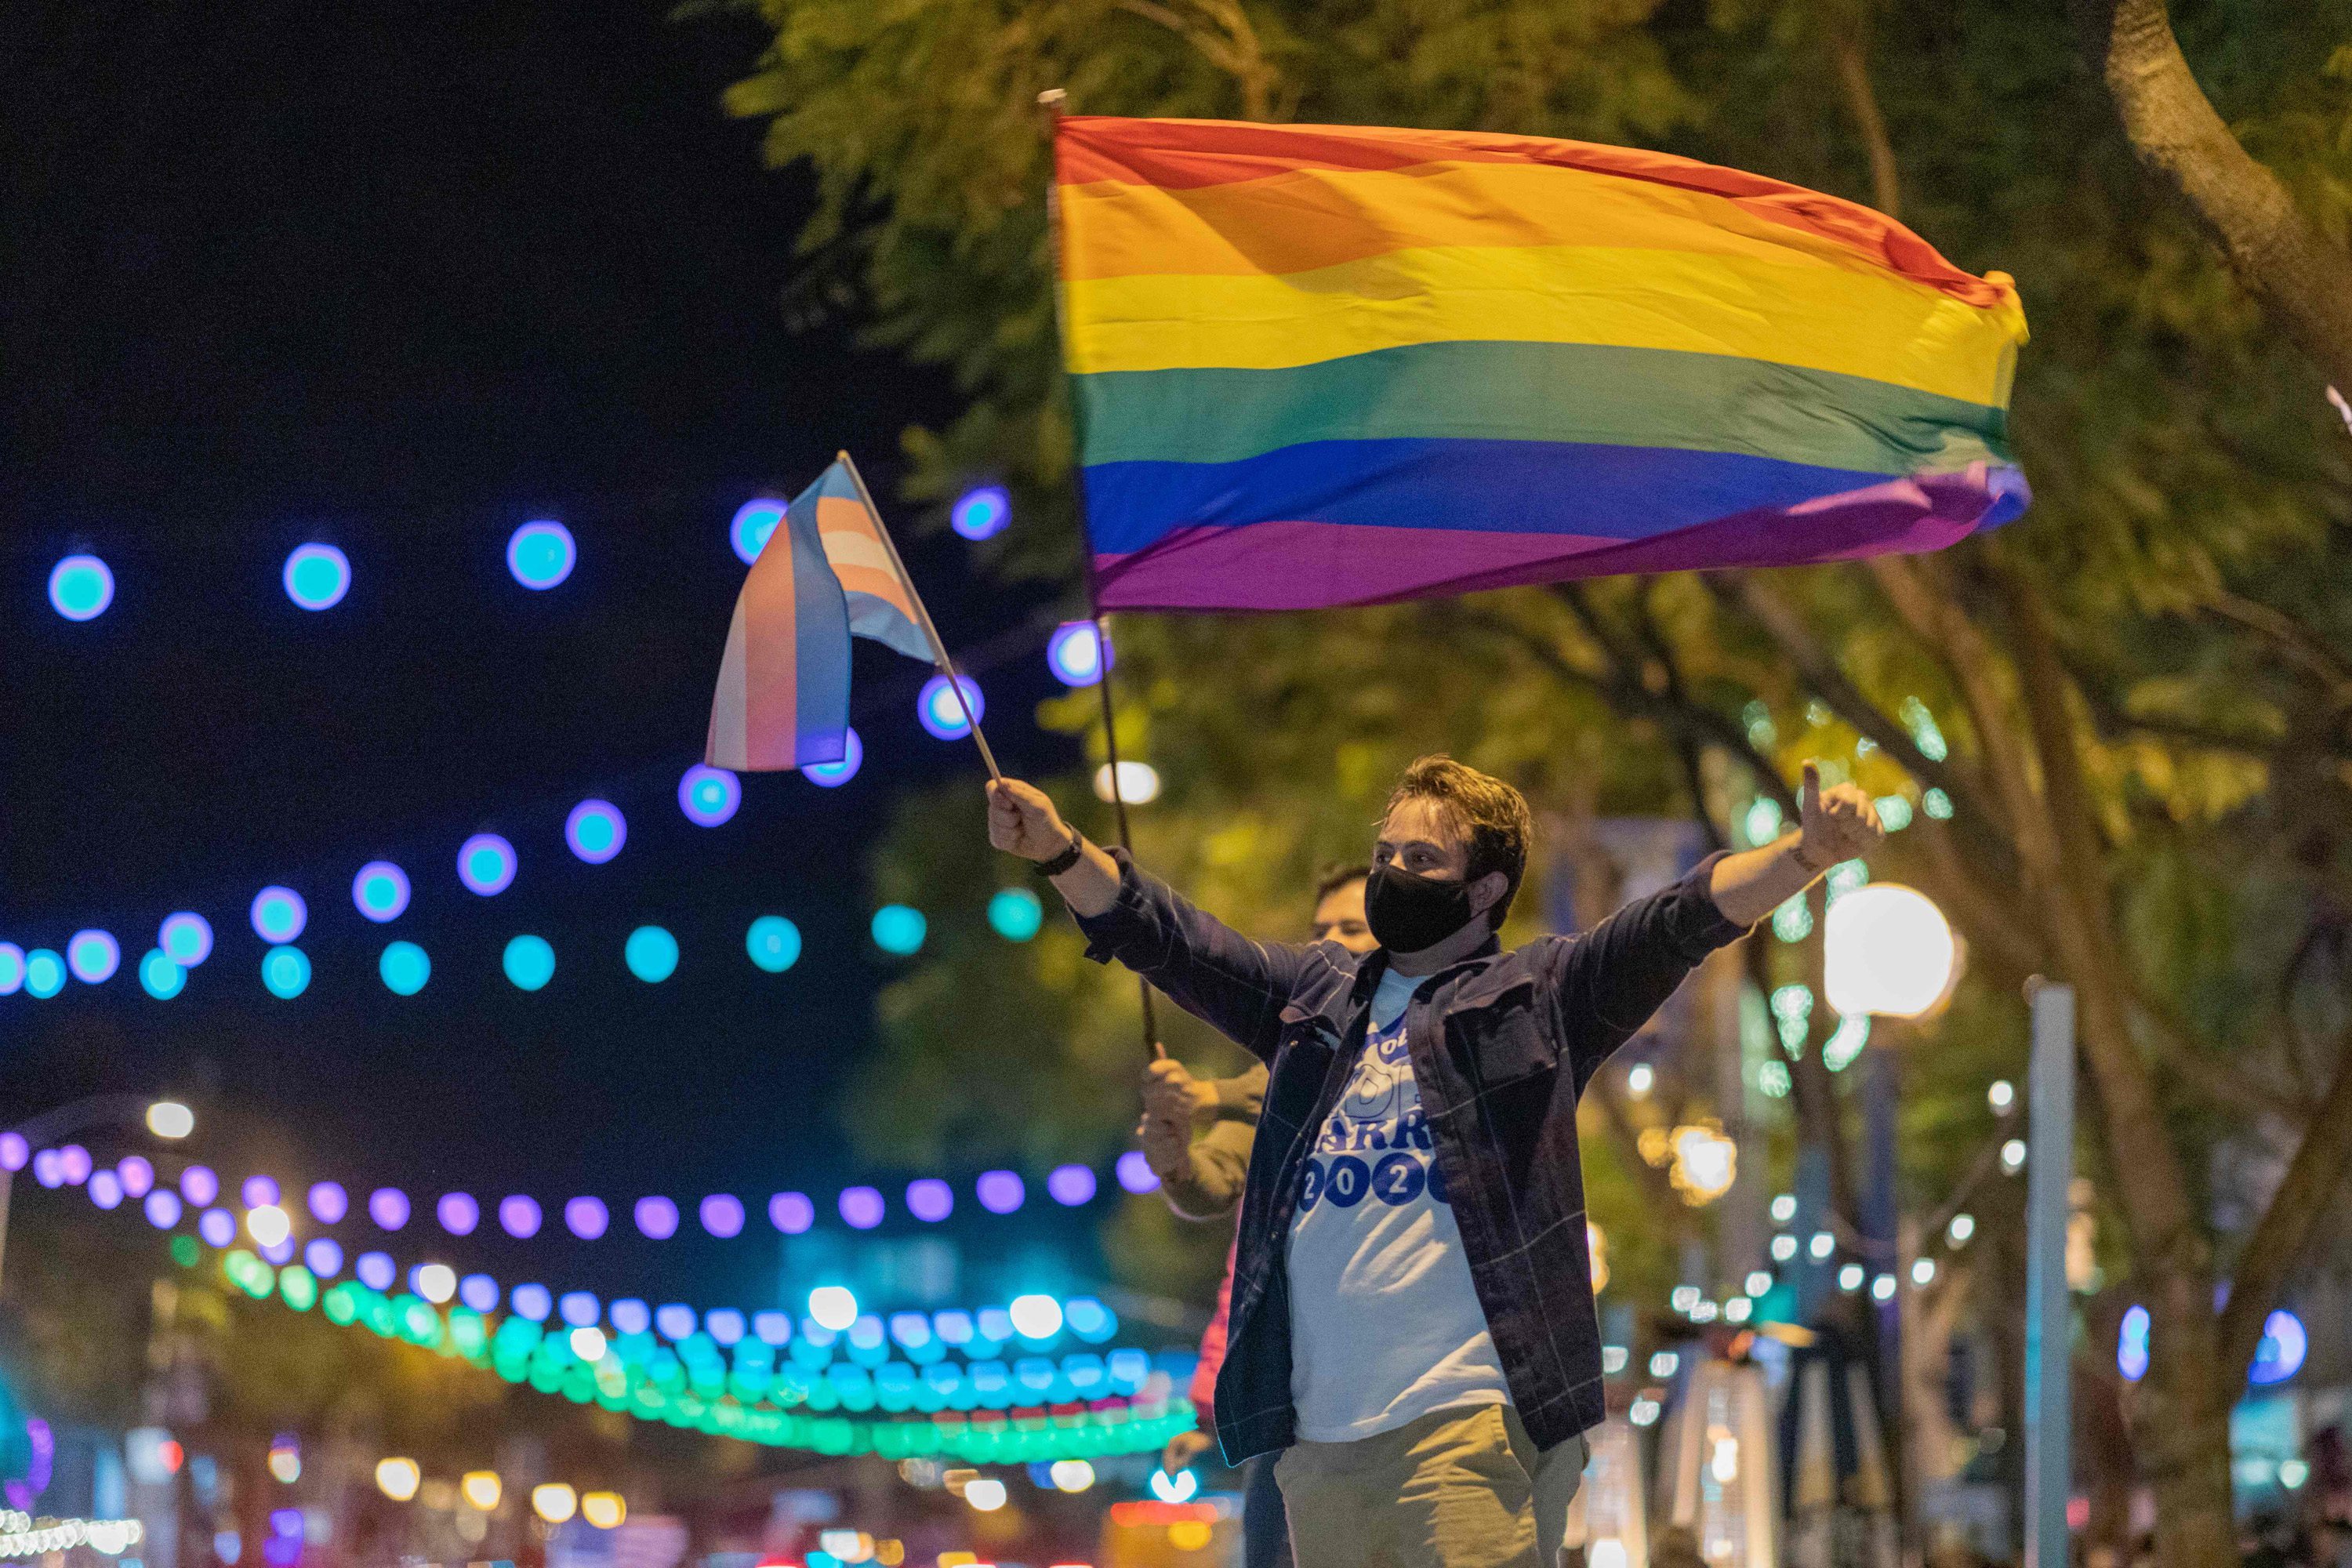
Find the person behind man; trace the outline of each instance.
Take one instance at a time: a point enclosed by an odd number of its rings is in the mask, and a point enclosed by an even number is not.
[[[1266,1067],[1257,1062],[1234,1078],[1198,1079],[1179,1061],[1163,1058],[1148,1064],[1143,1087],[1144,1115],[1139,1130],[1144,1152],[1172,1210],[1189,1219],[1210,1219],[1234,1212],[1239,1205],[1267,1079]],[[1227,1342],[1235,1248],[1231,1248],[1190,1392],[1202,1425],[1171,1439],[1163,1455],[1163,1467],[1172,1472],[1185,1467],[1213,1442],[1213,1390]],[[1286,1515],[1269,1456],[1257,1455],[1244,1463],[1244,1568],[1290,1568]],[[1364,901],[1369,868],[1360,865],[1326,872],[1317,885],[1310,929],[1314,942],[1333,942],[1354,955],[1368,953],[1379,945],[1370,933]],[[1195,1125],[1205,1119],[1207,1131],[1195,1139]]]
[[[1517,789],[1446,757],[1412,763],[1392,793],[1375,846],[1366,914],[1380,950],[1360,958],[1329,943],[1287,946],[1247,940],[1069,827],[1045,794],[1016,779],[989,784],[990,838],[1052,879],[1101,963],[1116,958],[1269,1066],[1268,1087],[1243,1195],[1228,1352],[1216,1384],[1215,1428],[1229,1462],[1274,1450],[1300,1568],[1555,1568],[1587,1448],[1581,1435],[1605,1414],[1576,1129],[1577,1099],[1597,1068],[1656,1010],[1700,960],[1883,836],[1868,797],[1848,784],[1824,791],[1807,764],[1797,829],[1767,847],[1707,858],[1683,879],[1576,937],[1547,937],[1505,953],[1496,936],[1524,874],[1532,817]]]

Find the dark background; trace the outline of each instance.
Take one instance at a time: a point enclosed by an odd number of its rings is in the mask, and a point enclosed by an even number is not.
[[[787,774],[747,778],[741,814],[715,831],[685,821],[674,788],[699,751],[726,616],[743,574],[724,537],[733,507],[761,488],[799,489],[841,445],[858,452],[888,512],[898,430],[953,411],[944,378],[856,350],[848,322],[788,332],[782,306],[806,181],[761,168],[757,128],[725,120],[717,94],[753,63],[762,37],[747,21],[679,23],[637,0],[340,5],[67,2],[12,8],[0,46],[7,200],[0,223],[0,939],[58,948],[84,925],[114,931],[125,963],[106,985],[0,999],[0,1121],[97,1090],[178,1090],[199,1102],[198,1158],[304,1180],[473,1192],[488,1210],[502,1192],[603,1194],[623,1216],[639,1193],[740,1192],[756,1217],[740,1245],[701,1244],[708,1301],[751,1300],[773,1276],[765,1194],[851,1180],[829,1101],[867,1040],[873,992],[896,968],[868,941],[860,852],[898,786],[958,774],[979,778],[969,747],[934,742],[912,721],[920,668],[865,644],[856,658],[865,772],[835,793]],[[1026,719],[1051,682],[1015,627],[1035,607],[973,584],[961,542],[932,530],[910,553],[951,646],[992,645],[991,737],[1013,763],[1052,746]],[[310,901],[310,990],[289,1002],[266,993],[246,905],[266,883],[290,884]],[[166,911],[206,913],[217,947],[173,1002],[148,999],[133,973]],[[505,571],[506,535],[531,516],[562,518],[580,544],[572,579],[533,595]],[[319,616],[295,609],[278,584],[286,552],[310,538],[341,545],[355,568],[349,598]],[[96,552],[117,577],[113,607],[83,626],[51,612],[44,582],[60,554]],[[582,866],[562,846],[564,813],[591,794],[623,805],[629,842],[609,866]],[[522,871],[497,899],[466,893],[453,873],[458,842],[487,827],[516,842]],[[416,889],[409,912],[379,929],[353,910],[351,876],[378,856],[402,863]],[[807,951],[782,977],[749,964],[743,928],[768,910],[798,922]],[[646,920],[678,934],[681,968],[657,987],[626,974],[622,939]],[[424,944],[435,967],[421,996],[396,998],[376,978],[375,954],[395,936]],[[534,995],[503,980],[499,953],[521,931],[554,943],[556,979]]]

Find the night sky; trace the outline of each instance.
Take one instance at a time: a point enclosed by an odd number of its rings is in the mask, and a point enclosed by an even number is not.
[[[742,571],[723,537],[732,508],[763,486],[799,488],[846,444],[888,500],[899,429],[953,413],[944,378],[855,350],[849,321],[787,331],[781,305],[807,180],[761,166],[758,128],[724,120],[716,95],[754,61],[761,37],[748,23],[672,23],[660,4],[167,5],[62,1],[14,13],[1,153],[16,193],[0,210],[0,651],[10,715],[0,733],[0,938],[58,948],[86,925],[122,940],[122,973],[48,1002],[0,997],[0,1121],[94,1090],[179,1089],[200,1098],[206,1156],[298,1178],[622,1198],[842,1182],[828,1092],[868,1042],[872,991],[892,970],[866,939],[861,845],[907,781],[976,774],[970,754],[921,735],[910,711],[921,668],[867,645],[856,656],[866,772],[839,793],[786,775],[749,778],[741,815],[715,831],[685,821],[674,789],[699,751],[720,640]],[[1032,608],[975,584],[961,542],[933,534],[912,562],[953,645],[995,637]],[[290,1003],[264,992],[246,905],[270,882],[308,898],[312,987]],[[131,972],[166,911],[205,912],[218,947],[174,1002],[149,1000]],[[570,582],[532,595],[505,571],[508,532],[538,515],[562,519],[581,547]],[[349,599],[322,616],[295,609],[278,581],[287,551],[310,538],[341,545],[356,573]],[[58,556],[83,548],[103,556],[119,583],[112,609],[78,626],[49,610],[43,584]],[[992,737],[1017,761],[1038,745],[1024,713],[1047,679],[1026,651],[992,678]],[[583,867],[562,847],[564,813],[591,794],[622,805],[630,837],[611,866]],[[458,842],[487,828],[516,842],[522,873],[495,900],[466,893],[453,873]],[[352,909],[352,874],[379,856],[402,863],[416,886],[410,911],[377,928]],[[762,975],[744,957],[744,926],[769,910],[799,923],[808,952],[788,975]],[[622,939],[646,920],[670,926],[685,949],[677,976],[653,987],[625,973]],[[375,954],[399,935],[424,944],[436,967],[423,995],[397,999],[376,978]],[[555,981],[527,996],[499,973],[506,939],[528,931],[555,944]],[[711,1293],[744,1295],[774,1264],[768,1246],[712,1258]]]

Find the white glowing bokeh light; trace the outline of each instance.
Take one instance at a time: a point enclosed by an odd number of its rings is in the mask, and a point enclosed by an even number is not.
[[[581,1326],[572,1330],[569,1338],[571,1349],[575,1356],[584,1363],[594,1363],[602,1361],[607,1352],[608,1344],[606,1337],[599,1328],[593,1326]]]
[[[1824,921],[1823,995],[1829,1005],[1844,1017],[1866,1015],[1916,1017],[1933,1011],[1947,999],[1961,968],[1962,946],[1940,910],[1926,895],[1900,884],[1882,883],[1853,889],[1831,906]]]
[[[1095,1469],[1088,1461],[1079,1458],[1066,1458],[1052,1462],[1049,1471],[1049,1477],[1057,1489],[1066,1493],[1077,1493],[1089,1489],[1097,1479]]]
[[[858,1318],[858,1305],[853,1291],[843,1286],[822,1286],[811,1291],[808,1301],[809,1317],[820,1326],[836,1332],[846,1331]]]
[[[1058,1333],[1063,1324],[1064,1315],[1060,1303],[1049,1295],[1032,1293],[1017,1297],[1009,1304],[1009,1315],[1017,1332],[1028,1339],[1047,1339]]]
[[[421,1471],[415,1461],[405,1458],[388,1458],[380,1461],[375,1469],[375,1481],[381,1491],[393,1501],[404,1502],[414,1498],[421,1483]]]
[[[478,1510],[486,1513],[497,1509],[502,1494],[502,1480],[496,1472],[484,1470],[466,1473],[461,1479],[459,1489],[467,1503]]]
[[[1149,804],[1159,796],[1161,787],[1160,776],[1149,763],[1123,760],[1118,765],[1118,794],[1129,805]],[[1113,800],[1112,770],[1106,763],[1097,770],[1093,785],[1097,797],[1107,802]]]
[[[571,1519],[578,1510],[577,1494],[572,1486],[560,1482],[550,1482],[536,1487],[531,1493],[532,1510],[540,1519],[550,1524],[560,1524]]]
[[[1007,1500],[1007,1491],[1003,1480],[984,1477],[966,1483],[963,1493],[965,1501],[977,1511],[991,1512],[1003,1507]]]
[[[146,1114],[146,1124],[150,1131],[159,1138],[173,1140],[186,1137],[193,1131],[194,1121],[192,1110],[186,1106],[176,1101],[162,1100],[150,1105]]]
[[[247,1227],[253,1239],[265,1247],[273,1247],[283,1244],[290,1235],[290,1220],[284,1211],[273,1205],[265,1204],[250,1209],[246,1217]]]
[[[413,1279],[416,1292],[425,1300],[437,1305],[447,1302],[456,1293],[457,1279],[454,1269],[448,1264],[428,1263],[418,1268]]]

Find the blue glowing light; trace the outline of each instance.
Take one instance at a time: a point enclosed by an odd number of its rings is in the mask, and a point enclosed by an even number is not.
[[[1139,1150],[1130,1150],[1121,1154],[1116,1163],[1115,1173],[1120,1186],[1130,1194],[1142,1194],[1157,1190],[1160,1184],[1144,1153]]]
[[[1091,687],[1100,681],[1105,670],[1105,655],[1108,645],[1097,622],[1088,620],[1063,623],[1050,637],[1046,651],[1050,670],[1061,683],[1074,689]]]
[[[523,933],[512,938],[505,947],[502,957],[502,968],[510,982],[525,992],[536,992],[550,983],[555,971],[555,955],[551,946],[544,938]]]
[[[663,1336],[674,1342],[681,1342],[692,1336],[697,1331],[697,1317],[691,1307],[682,1303],[667,1303],[658,1308],[654,1314],[655,1326]]]
[[[629,970],[636,977],[648,983],[658,983],[669,978],[677,966],[679,952],[678,943],[672,933],[658,925],[646,925],[632,931],[625,944],[625,960]]]
[[[73,622],[88,622],[104,612],[110,605],[114,593],[114,577],[104,562],[90,554],[72,554],[58,562],[48,578],[47,592],[52,605],[59,615]]]
[[[197,1229],[204,1240],[215,1247],[225,1247],[235,1242],[236,1232],[235,1218],[226,1209],[213,1208],[207,1210],[199,1217]]]
[[[335,546],[316,542],[301,544],[289,553],[283,567],[282,580],[287,595],[298,606],[311,613],[327,610],[341,601],[352,584],[351,568],[346,555]]]
[[[478,1312],[486,1313],[495,1310],[501,1294],[494,1278],[485,1274],[474,1273],[462,1277],[458,1288],[458,1296],[463,1304]]]
[[[275,944],[289,943],[299,938],[307,924],[307,905],[299,893],[281,886],[269,886],[257,894],[249,909],[250,923],[257,935],[266,942]]]
[[[987,908],[989,922],[996,932],[1010,941],[1025,942],[1034,937],[1043,924],[1043,905],[1034,893],[1024,888],[1005,888],[992,896]]]
[[[360,1255],[354,1265],[354,1270],[361,1282],[376,1290],[388,1289],[396,1276],[396,1268],[392,1258],[384,1253],[373,1251]]]
[[[26,956],[21,946],[13,942],[0,942],[0,995],[13,994],[24,986],[26,976]]]
[[[985,700],[976,682],[967,676],[957,676],[957,686],[962,689],[963,700],[961,704],[945,674],[938,674],[928,679],[919,694],[918,717],[923,728],[935,738],[946,741],[959,740],[971,733],[972,723],[985,718]],[[964,709],[967,703],[971,711],[968,718]]]
[[[555,587],[567,579],[576,563],[576,547],[572,534],[562,523],[549,519],[526,522],[511,534],[506,551],[507,563],[515,580],[529,590],[542,591]]]
[[[431,975],[431,962],[425,951],[411,941],[396,941],[387,945],[380,957],[379,969],[383,984],[395,994],[405,996],[415,995],[423,989]]]
[[[343,1263],[342,1248],[333,1238],[320,1237],[314,1238],[306,1244],[304,1250],[304,1263],[314,1274],[326,1279],[331,1279],[340,1273]]]
[[[1047,1176],[1047,1191],[1055,1201],[1066,1206],[1078,1206],[1090,1202],[1097,1194],[1097,1184],[1094,1172],[1085,1165],[1071,1163],[1055,1167]]]
[[[738,558],[748,566],[755,562],[775,530],[786,519],[786,501],[763,495],[745,502],[734,514],[729,527],[729,541]]]
[[[168,1230],[176,1226],[184,1214],[184,1206],[179,1195],[166,1188],[160,1188],[147,1194],[142,1205],[148,1220],[155,1228]]]
[[[89,929],[76,932],[68,941],[66,952],[68,967],[75,977],[85,984],[97,984],[110,979],[119,969],[121,958],[120,944],[111,934],[101,930]]]
[[[306,954],[297,947],[281,944],[271,948],[263,959],[261,972],[265,986],[280,999],[293,999],[308,988],[311,976],[311,965]]]
[[[986,485],[967,489],[954,503],[950,514],[951,528],[962,538],[975,542],[986,540],[1003,531],[1009,523],[1011,513],[1009,495],[1003,486]]]
[[[705,1331],[720,1346],[731,1346],[741,1341],[746,1331],[745,1319],[739,1310],[722,1308],[710,1310],[705,1317]]]
[[[517,854],[509,842],[499,835],[485,832],[471,837],[461,846],[457,858],[457,870],[462,884],[477,895],[492,896],[502,891],[512,883],[518,868]]]
[[[2117,1370],[2126,1381],[2137,1383],[2145,1376],[2150,1363],[2149,1338],[2151,1317],[2147,1308],[2135,1303],[2127,1308],[2121,1320],[2117,1351]]]
[[[2309,1345],[2305,1325],[2294,1312],[2284,1309],[2272,1311],[2265,1321],[2263,1336],[2258,1344],[2248,1376],[2257,1385],[2273,1385],[2291,1378],[2303,1367]]]
[[[607,1311],[614,1330],[624,1336],[647,1332],[653,1322],[652,1310],[644,1300],[633,1298],[625,1298],[610,1302]]]
[[[953,1191],[946,1182],[936,1178],[920,1178],[908,1183],[905,1196],[908,1210],[917,1219],[929,1223],[937,1223],[949,1217],[953,1208]]]
[[[676,1204],[665,1196],[648,1196],[638,1199],[634,1206],[634,1219],[641,1234],[650,1239],[666,1240],[674,1236],[678,1226],[679,1215]]]
[[[801,954],[803,945],[801,934],[793,921],[780,915],[764,915],[754,920],[748,930],[746,942],[749,956],[757,967],[771,973],[782,973],[791,969]]]
[[[1100,1343],[1113,1336],[1117,1331],[1117,1320],[1114,1314],[1097,1300],[1090,1297],[1071,1298],[1064,1303],[1066,1325],[1081,1340],[1093,1343]]]
[[[601,1315],[601,1306],[598,1300],[593,1293],[583,1290],[567,1291],[558,1301],[558,1310],[563,1321],[575,1328],[595,1326]]]
[[[626,841],[626,821],[618,808],[605,800],[592,798],[576,804],[567,817],[564,832],[567,845],[580,860],[591,864],[605,864],[618,854]]]
[[[863,753],[862,740],[853,727],[845,727],[845,752],[841,759],[833,763],[815,763],[804,764],[799,770],[810,782],[824,788],[836,788],[852,779],[862,766]]]
[[[689,821],[705,827],[718,826],[730,819],[740,807],[741,797],[740,779],[731,771],[698,763],[682,774],[677,794],[681,809]]]
[[[526,1321],[536,1323],[544,1321],[554,1309],[552,1296],[546,1287],[533,1283],[514,1286],[509,1297],[510,1305],[515,1314]]]
[[[185,984],[185,970],[160,949],[150,950],[140,961],[138,973],[142,988],[157,1000],[168,1000],[179,994]]]
[[[56,996],[62,989],[68,976],[67,967],[61,956],[53,950],[37,947],[25,956],[24,989],[34,997],[45,1000]]]
[[[927,934],[927,920],[920,911],[902,904],[889,904],[877,910],[871,921],[871,934],[876,945],[887,952],[899,956],[910,956],[921,949]]]
[[[992,1214],[1003,1215],[1013,1213],[1021,1208],[1025,1199],[1025,1185],[1017,1173],[1005,1170],[993,1170],[981,1173],[975,1184],[976,1197],[983,1208]]]
[[[886,1204],[880,1193],[873,1187],[861,1185],[845,1188],[839,1196],[837,1207],[842,1219],[855,1229],[870,1229],[879,1226],[885,1216]]]
[[[213,931],[208,921],[203,915],[190,911],[180,911],[167,916],[159,928],[158,945],[165,954],[183,968],[194,968],[208,957],[213,946]]]
[[[788,1235],[803,1234],[811,1228],[814,1215],[814,1203],[806,1194],[796,1192],[782,1192],[771,1196],[768,1212],[772,1224],[781,1233]]]
[[[366,863],[354,877],[352,891],[354,905],[365,919],[380,923],[396,919],[409,905],[412,886],[404,872],[394,863],[380,860]]]

